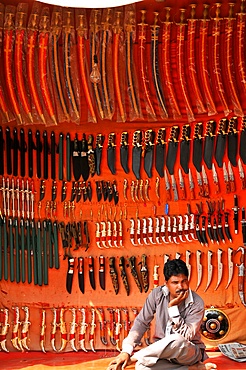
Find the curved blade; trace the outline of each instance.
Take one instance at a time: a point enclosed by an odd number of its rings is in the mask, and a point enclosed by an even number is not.
[[[132,168],[133,172],[137,179],[140,179],[140,167],[141,163],[142,149],[141,147],[135,147],[133,148],[132,157]]]
[[[189,168],[190,150],[190,141],[182,141],[180,145],[180,164],[185,173],[188,174],[189,172]]]
[[[120,162],[123,169],[125,173],[129,173],[128,161],[129,151],[128,146],[121,146],[120,151]]]
[[[193,144],[193,163],[197,171],[200,173],[202,168],[201,169],[202,155],[203,149],[202,144],[202,140],[200,139],[194,139]]]
[[[223,159],[225,151],[226,143],[226,135],[220,134],[218,135],[217,136],[215,151],[215,159],[219,168],[222,168],[223,166]]]
[[[170,175],[173,175],[174,173],[174,165],[176,161],[177,152],[178,148],[178,142],[175,142],[171,141],[170,143],[169,141],[168,148],[166,162],[166,166]]]
[[[237,153],[237,148],[238,134],[236,133],[230,134],[229,132],[228,137],[228,158],[230,161],[233,167],[236,167],[237,165],[236,157]]]
[[[144,169],[148,177],[151,178],[152,176],[153,157],[153,146],[149,147],[145,150],[144,163]]]
[[[242,130],[241,133],[240,138],[239,153],[242,160],[245,165],[246,163],[246,148],[245,150],[246,146],[246,130]]]
[[[157,144],[156,147],[156,160],[155,165],[157,173],[158,171],[159,176],[163,178],[164,177],[164,173],[165,157],[165,144]]]
[[[210,136],[208,136],[205,138],[204,151],[204,161],[208,169],[212,169],[212,160],[214,148],[214,137]]]
[[[115,148],[113,147],[108,147],[107,152],[107,161],[108,167],[113,175],[114,174],[116,173],[115,166]]]

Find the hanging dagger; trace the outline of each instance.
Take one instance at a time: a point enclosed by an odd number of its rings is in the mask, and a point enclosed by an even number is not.
[[[231,119],[230,117],[228,128],[228,143],[227,150],[228,158],[232,165],[232,166],[236,167],[237,165],[236,156],[237,158],[238,144],[238,136],[237,125],[238,121],[237,117],[232,117]]]
[[[149,129],[150,130],[145,131],[145,143],[143,151],[144,155],[144,169],[148,177],[151,178],[152,176],[153,157],[154,153],[154,134],[153,130]]]
[[[176,160],[177,153],[178,147],[178,142],[179,144],[178,138],[180,129],[179,126],[173,126],[170,131],[168,142],[168,146],[166,162],[166,166],[170,175],[173,175],[174,173],[174,167]]]
[[[227,118],[224,118],[219,121],[216,137],[215,152],[215,159],[217,163],[218,167],[222,168],[223,164],[223,159],[226,147],[227,136],[228,124],[229,122]]]
[[[189,169],[190,149],[190,134],[191,130],[190,125],[187,124],[182,127],[181,139],[180,144],[180,164],[185,173],[187,174],[189,173]]]
[[[133,136],[133,140],[132,159],[132,169],[135,176],[139,181],[140,177],[140,171],[142,152],[142,132],[139,130],[138,130],[134,132]]]

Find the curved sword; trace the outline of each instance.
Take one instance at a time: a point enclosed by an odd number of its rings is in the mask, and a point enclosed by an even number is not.
[[[135,77],[133,73],[134,69],[133,58],[133,45],[135,33],[135,12],[131,10],[126,11],[125,18],[126,18],[125,25],[125,33],[126,41],[125,39],[126,47],[126,65],[128,93],[129,94],[130,102],[132,110],[132,115],[135,119],[140,117],[140,111],[138,99],[135,88]]]
[[[244,260],[245,252],[245,248],[243,247],[239,247],[236,252],[241,251],[241,253],[240,264],[237,264],[238,270],[238,293],[242,304],[246,307],[246,304],[244,294],[244,288],[245,270]]]
[[[80,347],[84,352],[88,352],[85,347],[85,336],[86,330],[88,326],[88,324],[86,322],[86,309],[82,307],[83,308],[78,308],[78,312],[79,310],[81,313],[81,320],[79,324],[80,328],[79,332],[79,336],[78,340]]]
[[[207,55],[208,45],[207,39],[208,41],[208,29],[209,21],[207,18],[208,11],[209,5],[205,4],[202,6],[204,6],[203,17],[200,22],[200,54],[200,62],[201,64],[200,69],[202,78],[203,86],[203,90],[208,111],[208,116],[217,114],[216,108],[214,103],[214,99],[212,95],[210,81],[208,71],[208,65],[207,61],[208,57]]]
[[[103,10],[101,26],[101,66],[102,88],[102,93],[106,110],[105,118],[110,119],[111,121],[114,111],[113,102],[111,94],[112,94],[110,83],[109,83],[112,78],[110,80],[110,76],[109,59],[109,55],[111,55],[111,49],[110,51],[112,34],[111,29],[112,23],[112,9],[108,8]]]
[[[190,4],[191,8],[191,17],[188,21],[188,25],[187,46],[188,54],[187,58],[188,66],[188,70],[192,87],[192,89],[195,99],[198,113],[201,114],[206,113],[206,110],[203,103],[202,98],[197,79],[196,67],[195,52],[195,41],[196,33],[197,19],[193,18],[195,17],[195,11],[197,4]]]
[[[70,345],[73,351],[78,352],[78,351],[75,345],[75,336],[77,324],[76,321],[76,308],[72,307],[70,310],[72,315],[72,319],[70,323],[69,340]]]
[[[219,286],[221,282],[223,273],[223,268],[222,257],[222,253],[223,253],[222,249],[218,249],[217,252],[217,256],[218,272],[218,277],[216,286],[214,290],[218,290],[217,289]]]
[[[212,61],[214,73],[214,78],[216,89],[217,92],[221,102],[224,112],[225,116],[229,115],[230,110],[229,108],[226,100],[225,93],[222,81],[221,70],[220,62],[221,60],[221,56],[219,50],[220,45],[221,25],[220,11],[221,3],[216,3],[215,18],[213,19],[212,36],[212,51],[213,49],[212,57]]]
[[[17,7],[16,19],[15,26],[15,42],[14,63],[15,69],[16,85],[19,99],[20,99],[23,109],[29,118],[30,121],[33,122],[33,118],[31,112],[31,108],[29,100],[28,102],[26,87],[25,85],[23,71],[24,71],[23,64],[23,46],[26,34],[26,20],[27,16],[28,4],[19,3]]]
[[[228,280],[227,284],[225,288],[226,289],[228,288],[232,280],[233,276],[234,265],[232,259],[233,252],[233,248],[229,247],[228,250]]]
[[[170,59],[171,59],[170,53],[170,49],[171,29],[172,22],[169,21],[170,17],[170,12],[171,8],[169,7],[165,7],[166,11],[166,18],[165,22],[163,22],[162,45],[163,72],[164,76],[163,81],[165,81],[166,87],[168,91],[168,96],[174,119],[180,118],[181,117],[181,113],[176,98],[171,75]]]
[[[24,310],[24,321],[22,322],[21,339],[20,338],[21,347],[27,350],[31,350],[30,349],[27,344],[28,334],[29,327],[31,323],[30,324],[29,317],[29,307],[25,306],[21,308]]]
[[[238,93],[236,89],[236,85],[235,76],[233,68],[234,64],[232,54],[232,52],[234,48],[234,41],[233,34],[235,23],[235,18],[233,18],[233,9],[235,4],[233,3],[229,3],[229,15],[227,19],[226,17],[225,32],[225,52],[226,64],[227,80],[229,84],[230,94],[231,101],[234,108],[234,114],[238,116],[243,116],[243,111],[238,97]],[[240,65],[238,69],[242,68],[241,67]]]
[[[201,283],[202,277],[202,269],[201,258],[202,252],[199,250],[197,250],[196,253],[196,259],[197,275],[197,285],[195,289],[195,291],[197,291]]]
[[[178,71],[178,77],[180,82],[182,94],[184,99],[188,120],[189,122],[193,122],[195,120],[194,115],[188,94],[185,78],[185,72],[184,65],[185,67],[184,58],[184,47],[185,31],[184,14],[186,10],[184,9],[180,9],[181,14],[180,17],[180,23],[178,24],[177,33],[177,51],[178,63],[177,67]]]
[[[39,29],[38,44],[39,48],[38,53],[38,63],[39,81],[42,95],[45,106],[49,116],[55,125],[57,124],[56,118],[50,91],[48,83],[48,67],[47,63],[48,53],[49,33],[50,29],[50,23],[49,8],[43,7],[41,15],[39,25]]]
[[[158,39],[160,26],[157,24],[159,12],[154,12],[154,23],[151,27],[151,47],[152,59],[151,63],[152,67],[152,72],[155,89],[159,104],[160,108],[161,108],[160,113],[163,119],[168,117],[168,115],[166,107],[165,99],[161,82],[159,67],[158,52]]]
[[[145,99],[146,109],[147,113],[151,116],[151,118],[155,120],[156,118],[156,114],[151,100],[150,91],[149,81],[147,75],[146,53],[146,27],[149,25],[145,23],[145,18],[146,10],[141,10],[141,23],[138,24],[139,31],[138,38],[139,51],[140,67],[141,78]]]
[[[14,46],[14,19],[16,11],[16,6],[6,6],[5,12],[4,33],[4,54],[3,52],[4,60],[4,74],[6,81],[6,85],[11,104],[16,115],[20,123],[23,124],[23,120],[22,118],[19,104],[14,87],[12,67],[13,54]]]
[[[246,24],[245,22],[246,18],[246,14],[244,10],[245,5],[245,1],[241,1],[240,11],[237,15],[236,25],[237,33],[236,31],[237,39],[236,45],[237,49],[238,65],[239,66],[238,70],[240,78],[240,81],[243,87],[244,91],[245,94],[246,90],[246,78],[245,57],[245,30]]]
[[[37,85],[35,79],[35,49],[37,44],[38,32],[38,23],[40,15],[41,4],[34,3],[31,14],[29,18],[27,30],[27,41],[28,47],[26,53],[27,62],[26,63],[28,83],[32,100],[39,116],[44,124],[45,123],[45,119],[41,102],[37,88]]]
[[[98,64],[97,54],[98,34],[100,29],[100,25],[98,23],[101,16],[101,10],[94,9],[91,13],[90,20],[90,40],[91,46],[90,51],[91,49],[91,66],[92,72],[90,75],[90,79],[92,84],[95,97],[98,110],[101,119],[104,119],[104,112],[101,100],[99,86],[98,88],[98,84],[100,81],[101,77],[100,73],[96,74],[94,70],[98,68],[97,64]]]
[[[61,10],[56,10],[54,9],[52,13],[50,33],[51,47],[52,68],[53,76],[57,93],[58,98],[64,115],[66,120],[70,119],[69,118],[69,114],[65,97],[62,84],[60,73],[59,56],[59,42],[61,34],[62,25],[62,21],[61,16],[62,18]]]
[[[89,111],[93,122],[97,122],[97,120],[93,102],[91,97],[91,93],[88,85],[86,57],[86,48],[85,41],[87,37],[87,26],[86,13],[85,9],[76,9],[76,16],[77,44],[78,58],[79,64],[80,78],[84,92]],[[80,10],[83,14],[77,14]]]
[[[122,16],[123,12],[118,11],[116,12],[115,13],[115,18],[113,24],[113,30],[114,34],[113,39],[113,75],[115,91],[117,101],[119,110],[119,112],[122,122],[126,122],[126,115],[122,98],[123,92],[122,94],[121,87],[119,78],[120,50],[120,41],[122,37]]]
[[[73,14],[71,10],[63,10],[63,47],[64,59],[65,79],[65,83],[69,100],[71,105],[72,111],[74,115],[74,120],[77,121],[80,119],[79,107],[78,98],[79,100],[78,93],[78,87],[75,83],[76,79],[73,80],[72,75],[72,70],[76,67],[71,65],[71,56],[75,43],[74,26],[73,28],[74,19]],[[73,54],[73,59],[75,56]]]
[[[206,287],[204,291],[205,292],[206,292],[210,285],[212,279],[213,271],[212,259],[213,253],[212,251],[208,250],[207,257],[207,262],[208,274],[208,278]]]

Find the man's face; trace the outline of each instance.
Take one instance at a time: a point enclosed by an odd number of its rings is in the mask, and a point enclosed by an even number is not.
[[[170,294],[170,299],[177,298],[181,292],[184,292],[188,290],[189,288],[189,282],[187,277],[183,274],[180,274],[176,276],[171,276],[167,282],[166,280],[166,286],[168,287]]]

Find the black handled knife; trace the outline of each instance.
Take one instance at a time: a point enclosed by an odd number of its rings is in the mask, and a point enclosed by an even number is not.
[[[128,159],[129,155],[129,151],[128,136],[128,132],[125,131],[121,133],[120,153],[120,159],[121,165],[125,173],[129,173]]]
[[[148,177],[151,178],[152,176],[153,159],[154,151],[154,142],[155,134],[153,130],[151,129],[150,129],[145,132],[145,136],[144,155],[144,169]]]
[[[138,130],[134,132],[133,136],[133,140],[132,159],[132,169],[135,176],[139,181],[140,177],[140,169],[141,165],[142,149],[142,132],[139,130]]]
[[[166,147],[166,140],[165,142],[166,136],[166,129],[164,128],[160,128],[158,131],[156,141],[156,150],[155,163],[156,171],[158,172],[159,176],[163,178],[164,176],[165,155]]]
[[[168,142],[168,146],[166,162],[166,166],[170,175],[173,175],[174,173],[174,166],[176,161],[178,146],[178,142],[179,144],[178,138],[180,130],[179,126],[176,126],[176,125],[171,128],[169,137]]]
[[[187,124],[182,127],[181,141],[180,144],[180,164],[184,172],[187,174],[189,173],[189,169],[190,151],[190,140],[191,128],[189,124]]]
[[[116,173],[115,167],[115,163],[116,157],[115,159],[116,148],[115,141],[116,137],[115,133],[110,133],[108,137],[108,141],[107,156],[107,161],[108,167],[113,175]]]
[[[212,159],[214,154],[214,150],[215,132],[216,124],[214,120],[211,120],[207,122],[206,127],[205,139],[204,146],[204,150],[203,155],[204,161],[208,169],[212,170]]]

